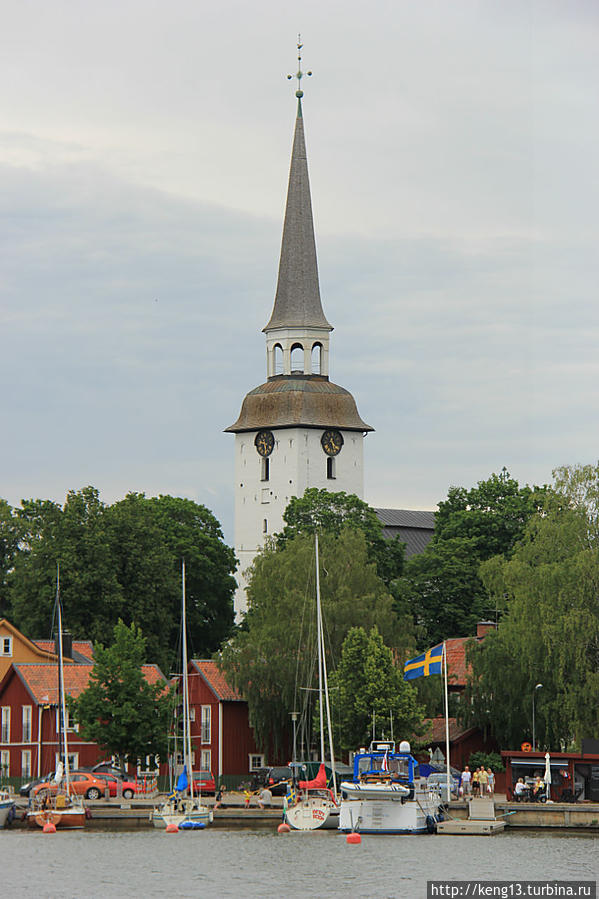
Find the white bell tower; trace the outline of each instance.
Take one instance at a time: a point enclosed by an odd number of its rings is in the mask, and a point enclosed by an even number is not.
[[[237,618],[242,617],[247,608],[245,572],[267,537],[284,529],[283,514],[291,498],[302,494],[310,487],[363,495],[363,442],[367,432],[374,430],[360,418],[355,401],[349,391],[329,381],[329,351],[331,326],[325,317],[321,304],[301,100],[301,59],[298,55],[298,101],[276,295],[271,317],[263,330],[266,337],[267,381],[246,394],[238,420],[226,430],[235,434],[235,549],[239,562],[235,608]]]

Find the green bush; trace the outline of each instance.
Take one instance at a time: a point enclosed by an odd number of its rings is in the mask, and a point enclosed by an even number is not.
[[[497,752],[487,753],[481,751],[470,754],[469,765],[472,771],[482,765],[486,768],[490,767],[493,772],[501,772],[505,770],[501,757]]]

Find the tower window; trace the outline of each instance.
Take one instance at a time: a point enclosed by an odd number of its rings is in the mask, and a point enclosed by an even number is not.
[[[268,533],[268,524],[267,519],[264,519],[263,522],[263,533],[266,534]]]
[[[261,458],[261,481],[269,481],[269,462],[270,462],[269,458]]]
[[[294,344],[291,348],[291,372],[304,373],[304,347],[300,344]]]
[[[274,355],[274,374],[277,375],[283,374],[284,369],[283,360],[283,350],[281,344],[275,344],[273,349]]]
[[[312,348],[311,357],[311,365],[313,374],[321,374],[322,345],[319,343],[315,343]]]
[[[332,457],[327,457],[327,479],[335,479],[336,476],[335,471],[335,464],[336,460]]]

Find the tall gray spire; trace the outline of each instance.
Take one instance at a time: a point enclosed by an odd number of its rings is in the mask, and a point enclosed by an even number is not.
[[[262,331],[290,327],[312,327],[333,330],[323,312],[320,295],[315,241],[301,101],[301,92],[298,91],[298,105],[292,153],[276,295],[273,309],[269,322]]]

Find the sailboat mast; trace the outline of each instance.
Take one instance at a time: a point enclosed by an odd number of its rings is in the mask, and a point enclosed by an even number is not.
[[[185,567],[185,562],[183,559],[182,564],[182,646],[183,702],[184,734],[184,763],[187,767],[190,794],[193,799],[193,779],[191,745],[191,737],[189,703],[188,672],[187,641],[186,614]]]
[[[63,756],[63,761],[65,776],[65,781],[67,792],[69,792],[70,784],[70,776],[67,741],[66,714],[66,701],[64,684],[63,665],[63,638],[62,615],[60,596],[60,576],[59,563],[57,563],[57,579],[56,600],[59,638],[58,643],[58,677],[60,712],[59,718],[60,738],[60,752]]]
[[[319,567],[319,552],[318,535],[316,532],[315,537],[316,588],[317,620],[318,671],[319,718],[320,720],[320,726],[321,762],[325,763],[324,734],[323,682],[322,661],[323,657],[322,634],[322,620],[320,590]]]

